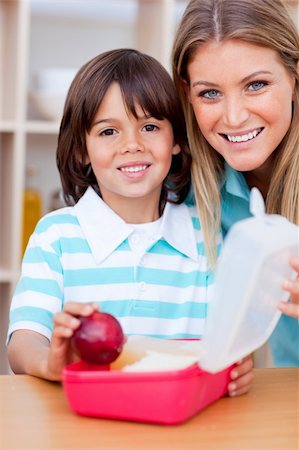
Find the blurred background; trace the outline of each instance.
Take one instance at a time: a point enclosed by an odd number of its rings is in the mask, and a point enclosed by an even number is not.
[[[60,194],[60,182],[55,163],[56,140],[65,96],[70,83],[79,67],[97,54],[114,48],[129,47],[138,49],[154,56],[169,70],[172,43],[176,27],[186,5],[186,0],[0,0],[0,374],[9,371],[6,357],[5,342],[10,300],[19,275],[21,258],[29,236],[40,216],[63,205]],[[297,26],[299,22],[299,0],[285,0],[286,4]]]

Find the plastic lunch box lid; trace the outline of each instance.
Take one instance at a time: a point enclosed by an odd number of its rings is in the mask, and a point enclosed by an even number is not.
[[[288,301],[288,293],[281,288],[283,280],[287,278],[295,278],[296,274],[289,266],[289,259],[291,255],[298,254],[299,240],[299,228],[281,216],[265,214],[264,201],[259,191],[253,187],[250,197],[250,207],[253,217],[236,223],[227,234],[218,263],[215,278],[215,283],[212,298],[210,303],[206,329],[203,339],[203,352],[200,357],[199,363],[200,367],[209,372],[217,372],[236,362],[243,357],[251,353],[264,344],[272,333],[281,315],[277,307],[278,301]]]

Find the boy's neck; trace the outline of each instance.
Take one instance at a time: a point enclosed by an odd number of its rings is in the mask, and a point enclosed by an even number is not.
[[[159,209],[159,202],[147,199],[148,198],[126,198],[119,202],[106,202],[107,205],[118,215],[127,223],[133,224],[137,224],[148,223],[153,222],[159,219],[160,215]]]

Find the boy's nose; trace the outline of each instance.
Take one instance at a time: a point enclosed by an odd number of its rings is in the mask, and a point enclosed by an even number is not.
[[[138,142],[130,142],[132,143],[128,143],[125,147],[125,150],[131,152],[144,151],[144,145]]]
[[[122,151],[123,153],[125,152],[129,152],[134,153],[140,151],[144,151],[144,145],[141,140],[136,136],[130,136],[124,143]]]

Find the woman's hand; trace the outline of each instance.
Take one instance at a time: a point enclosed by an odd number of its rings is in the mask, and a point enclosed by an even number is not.
[[[86,304],[71,302],[67,302],[65,306],[64,310],[56,314],[54,318],[54,328],[51,341],[48,355],[47,366],[45,369],[48,379],[55,381],[59,381],[61,378],[61,374],[64,367],[68,364],[77,360],[78,359],[71,346],[71,337],[73,336],[74,332],[80,325],[79,316],[88,316],[98,309],[97,304]]]
[[[241,395],[247,393],[251,387],[254,376],[253,369],[253,360],[252,355],[249,355],[236,363],[237,364],[232,370],[230,374],[231,381],[228,386],[228,395],[232,397]]]
[[[289,316],[295,317],[295,318],[299,319],[299,257],[292,257],[290,260],[290,266],[297,272],[297,276],[296,280],[286,280],[283,285],[284,290],[290,293],[290,302],[280,302],[278,305],[279,310],[283,313]]]

